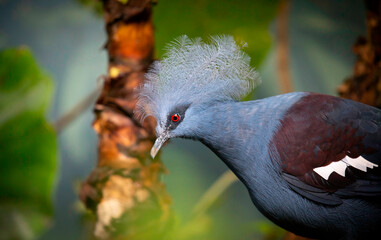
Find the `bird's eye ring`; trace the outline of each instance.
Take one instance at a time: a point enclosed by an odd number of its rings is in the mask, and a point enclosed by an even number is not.
[[[171,116],[171,120],[174,122],[178,122],[180,119],[180,115],[178,114],[174,114]]]

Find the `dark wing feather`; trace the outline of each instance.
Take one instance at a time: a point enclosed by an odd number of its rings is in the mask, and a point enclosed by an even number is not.
[[[326,179],[320,176],[314,169],[339,161],[346,157],[357,158],[361,156],[368,161],[380,166],[381,160],[381,110],[360,103],[331,96],[311,93],[305,96],[288,110],[282,120],[279,128],[275,133],[270,144],[270,151],[276,151],[277,154],[269,154],[278,157],[272,159],[281,166],[282,176],[288,183],[291,189],[309,199],[323,204],[334,205],[340,204],[343,197],[381,197],[381,171],[379,167],[363,172],[349,165],[345,171],[345,177],[334,172]]]
[[[314,187],[305,183],[294,176],[286,173],[282,173],[282,177],[288,182],[291,189],[300,194],[306,197],[311,200],[328,205],[336,206],[341,204],[342,200],[338,197],[334,195],[329,193],[326,191],[319,188]]]

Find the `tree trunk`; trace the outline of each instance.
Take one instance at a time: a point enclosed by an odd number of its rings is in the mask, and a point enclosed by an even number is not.
[[[365,4],[367,12],[366,22],[367,28],[367,37],[362,36],[358,38],[353,48],[354,53],[357,57],[354,67],[353,75],[345,80],[344,83],[339,86],[338,92],[341,97],[347,98],[380,108],[381,108],[381,0],[365,0]]]
[[[94,107],[95,117],[93,127],[98,134],[99,138],[97,166],[83,184],[80,193],[80,197],[87,207],[96,214],[96,220],[94,233],[97,238],[124,239],[132,240],[137,239],[159,239],[163,238],[172,222],[172,215],[170,209],[170,198],[159,178],[164,171],[164,167],[158,157],[154,160],[149,156],[149,151],[153,144],[155,122],[149,119],[142,123],[133,117],[133,113],[137,99],[134,89],[144,81],[144,74],[153,60],[154,40],[151,0],[103,0],[104,16],[108,40],[105,46],[108,52],[108,75],[105,79],[103,89]]]

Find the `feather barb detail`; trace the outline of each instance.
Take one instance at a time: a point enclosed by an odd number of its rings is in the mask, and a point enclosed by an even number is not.
[[[181,36],[171,43],[167,45],[166,53],[161,61],[155,61],[147,73],[145,83],[138,88],[138,96],[137,111],[143,118],[148,115],[157,116],[163,109],[176,104],[181,104],[185,103],[189,104],[214,101],[238,100],[249,93],[253,89],[255,84],[258,80],[257,74],[250,65],[250,58],[242,49],[245,45],[236,44],[232,36],[210,36],[210,43],[205,43],[199,38],[191,39],[186,36]]]

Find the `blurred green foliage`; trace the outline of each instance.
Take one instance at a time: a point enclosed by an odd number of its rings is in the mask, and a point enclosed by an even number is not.
[[[100,0],[75,0],[79,3],[85,7],[92,10],[96,15],[101,16],[103,12],[103,8],[102,3]]]
[[[237,1],[221,0],[217,1],[203,0],[183,0],[179,1],[159,0],[157,4],[153,9],[156,42],[157,56],[161,57],[164,53],[166,44],[181,35],[185,34],[192,38],[197,37],[201,37],[205,39],[210,35],[223,34],[233,35],[238,42],[245,42],[249,44],[246,50],[252,59],[251,66],[259,66],[263,60],[271,45],[272,41],[269,33],[270,23],[274,20],[278,6],[278,1],[274,0],[243,0]]]
[[[0,239],[31,239],[40,234],[48,224],[52,211],[52,193],[56,171],[56,136],[54,130],[45,120],[45,116],[53,90],[52,81],[49,76],[40,69],[29,50],[24,47],[17,49],[4,50],[0,52],[0,160]]]

